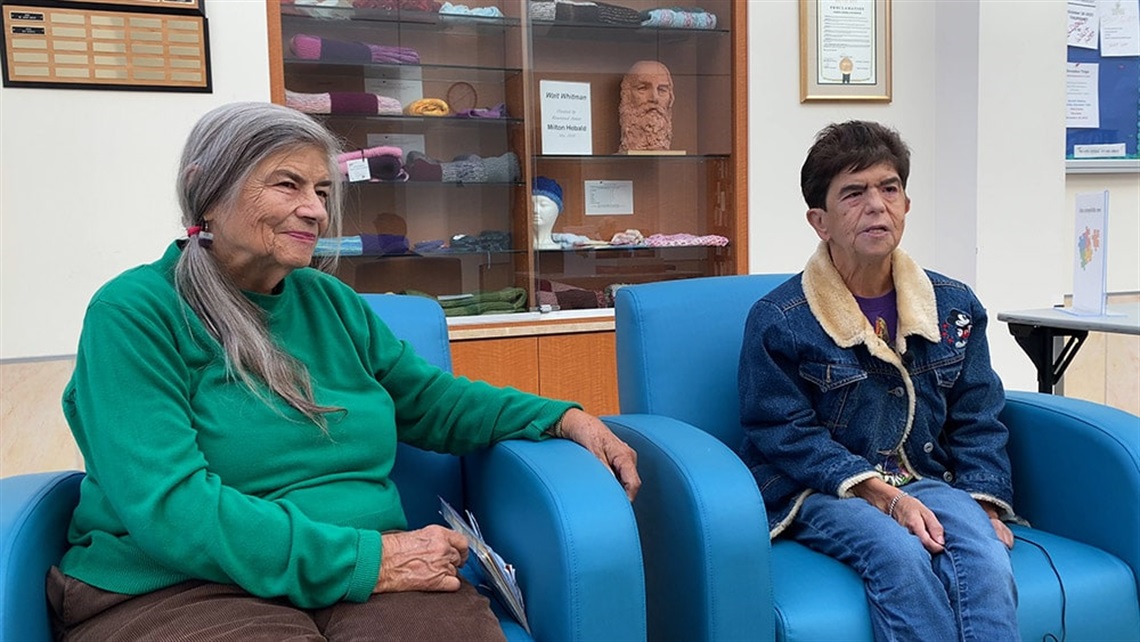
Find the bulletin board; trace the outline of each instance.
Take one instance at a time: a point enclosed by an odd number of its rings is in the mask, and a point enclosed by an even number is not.
[[[1116,167],[1123,171],[1140,171],[1140,152],[1137,147],[1140,142],[1140,56],[1104,56],[1100,47],[1092,49],[1068,45],[1067,62],[1082,65],[1097,65],[1098,82],[1099,124],[1095,127],[1066,127],[1066,157],[1068,171],[1085,171],[1098,167],[1107,168]],[[1124,155],[1110,158],[1078,158],[1079,154],[1075,154],[1075,146],[1124,144]],[[1136,10],[1140,13],[1140,0],[1123,0],[1136,3]]]

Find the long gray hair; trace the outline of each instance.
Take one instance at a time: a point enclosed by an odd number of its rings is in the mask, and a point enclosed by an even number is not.
[[[224,105],[206,113],[190,131],[181,159],[176,187],[184,226],[205,226],[205,217],[216,208],[234,207],[245,182],[262,161],[278,153],[308,148],[319,149],[328,156],[332,183],[326,202],[330,236],[340,236],[342,220],[342,186],[336,156],[340,147],[338,141],[320,125],[300,112],[270,103],[243,102]],[[270,336],[264,312],[245,297],[212,254],[192,237],[185,247],[175,268],[175,284],[179,293],[223,347],[228,372],[242,380],[254,393],[266,400],[258,380],[323,429],[328,426],[323,414],[340,409],[316,404],[307,368],[282,350]],[[335,255],[321,266],[330,267],[335,261]]]

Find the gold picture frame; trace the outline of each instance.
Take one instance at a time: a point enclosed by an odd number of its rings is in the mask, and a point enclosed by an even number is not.
[[[800,0],[800,102],[843,101],[891,102],[892,97],[891,74],[891,0]]]

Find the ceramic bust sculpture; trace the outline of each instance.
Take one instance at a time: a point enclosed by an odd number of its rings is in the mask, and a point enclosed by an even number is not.
[[[674,101],[674,84],[668,68],[655,60],[638,61],[628,70],[621,83],[619,109],[620,139],[619,152],[670,150],[672,141],[672,109]]]
[[[560,249],[560,245],[552,239],[552,232],[555,222],[563,207],[562,192],[561,186],[554,180],[543,176],[539,176],[534,179],[532,190],[533,212],[534,218],[534,249]]]

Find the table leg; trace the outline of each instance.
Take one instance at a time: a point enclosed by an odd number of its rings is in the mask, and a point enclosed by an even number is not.
[[[1010,333],[1035,365],[1038,377],[1038,392],[1052,394],[1056,385],[1087,337],[1088,332],[1084,330],[1074,330],[1019,323],[1009,323]],[[1054,340],[1059,337],[1067,337],[1066,342],[1058,354],[1054,358]]]

